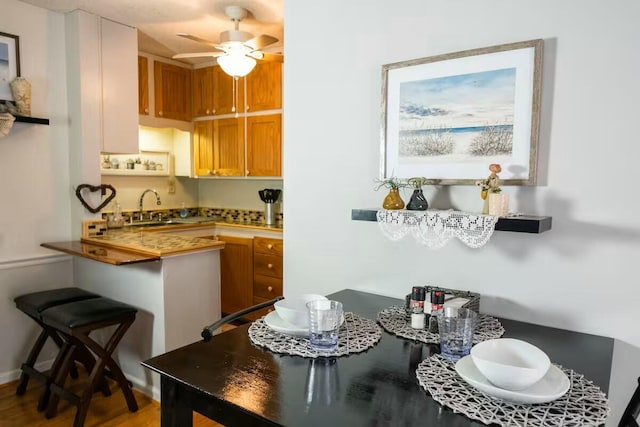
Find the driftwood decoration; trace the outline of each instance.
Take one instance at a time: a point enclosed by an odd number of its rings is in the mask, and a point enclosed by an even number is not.
[[[108,184],[104,184],[96,186],[88,184],[80,184],[76,189],[75,193],[77,197],[80,201],[84,207],[92,213],[96,213],[102,210],[116,195],[116,189],[112,186]],[[91,192],[101,191],[101,195],[104,196],[107,194],[107,190],[111,191],[107,198],[103,200],[101,204],[95,208],[90,206],[84,198],[81,191],[87,189]]]

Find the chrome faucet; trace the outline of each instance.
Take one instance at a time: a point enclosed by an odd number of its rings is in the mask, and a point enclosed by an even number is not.
[[[140,197],[139,202],[139,220],[142,221],[143,219],[143,200],[145,195],[149,192],[151,192],[155,194],[156,198],[156,203],[157,205],[161,205],[161,201],[159,196],[156,190],[154,189],[146,189],[142,194]]]

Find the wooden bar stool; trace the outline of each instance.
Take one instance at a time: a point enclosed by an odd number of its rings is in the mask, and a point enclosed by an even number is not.
[[[42,311],[42,320],[45,325],[56,329],[67,344],[57,357],[52,373],[53,379],[50,385],[51,394],[45,415],[48,419],[56,415],[60,398],[67,400],[78,407],[73,426],[83,427],[93,393],[107,374],[117,382],[125,397],[130,412],[136,412],[138,407],[130,385],[120,368],[112,357],[113,352],[124,335],[135,319],[137,308],[111,299],[101,297],[56,306]],[[80,396],[65,388],[64,384],[77,349],[83,347],[91,351],[96,357],[96,362],[91,371],[87,382]],[[90,332],[110,326],[117,326],[104,347],[89,336]]]
[[[60,349],[64,347],[64,342],[56,330],[43,323],[41,319],[41,313],[47,309],[62,304],[78,301],[99,298],[100,295],[75,287],[68,287],[30,293],[19,296],[14,299],[17,308],[29,316],[41,327],[41,331],[21,368],[21,374],[16,389],[16,395],[23,395],[26,391],[29,379],[32,377],[45,385],[45,391],[41,396],[38,405],[38,410],[44,410],[48,396],[46,391],[51,380],[50,376],[33,368],[48,338],[51,338]],[[87,351],[80,351],[75,358],[83,363],[88,372],[93,368],[94,360],[93,356]],[[73,378],[79,376],[73,363],[70,371]]]

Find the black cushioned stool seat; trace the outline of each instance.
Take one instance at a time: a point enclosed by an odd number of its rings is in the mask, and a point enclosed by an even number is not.
[[[20,295],[14,299],[17,308],[29,316],[40,325],[42,329],[27,358],[21,367],[22,372],[16,390],[16,395],[23,395],[26,391],[29,379],[32,377],[45,384],[45,391],[41,396],[38,406],[39,410],[43,410],[46,405],[48,394],[46,390],[51,378],[34,368],[37,359],[48,338],[52,339],[60,349],[63,345],[63,341],[54,328],[45,325],[41,320],[41,312],[57,305],[100,297],[100,295],[75,287],[68,287],[43,291]],[[82,352],[76,356],[85,366],[89,370],[93,368],[94,359],[89,352]],[[76,365],[71,365],[71,376],[77,377]]]
[[[54,306],[41,312],[43,323],[59,332],[67,345],[65,349],[59,353],[52,370],[53,380],[50,386],[51,396],[47,405],[46,417],[50,418],[56,415],[58,402],[62,397],[78,407],[73,426],[75,427],[83,426],[94,390],[98,387],[106,372],[117,382],[125,397],[130,412],[136,412],[138,407],[130,385],[120,368],[112,357],[113,352],[124,335],[135,319],[137,311],[135,307],[107,298],[101,297]],[[76,395],[63,386],[73,360],[73,353],[83,346],[96,355],[96,362],[81,395]],[[105,346],[101,345],[89,336],[90,332],[109,326],[117,326]]]

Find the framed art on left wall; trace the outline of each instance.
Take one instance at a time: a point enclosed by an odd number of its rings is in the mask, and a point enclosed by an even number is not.
[[[20,76],[19,40],[19,36],[0,32],[0,101],[5,100],[13,100],[11,90],[9,85],[16,77]]]

